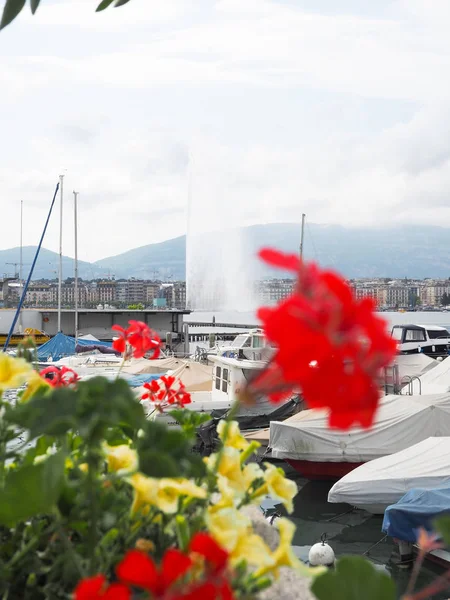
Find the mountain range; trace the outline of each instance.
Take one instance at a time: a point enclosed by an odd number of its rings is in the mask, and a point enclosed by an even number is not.
[[[450,277],[450,229],[432,226],[403,225],[380,228],[357,227],[353,228],[334,225],[307,224],[304,239],[304,258],[315,260],[324,266],[330,266],[350,278],[367,277],[406,277],[411,278]],[[184,235],[176,238],[136,248],[115,256],[108,257],[93,263],[79,260],[79,276],[84,279],[95,279],[114,275],[116,279],[133,277],[147,279],[184,280],[186,270],[186,239]],[[208,234],[192,237],[193,247],[199,252],[213,255],[212,247],[224,252],[232,252],[238,238],[243,258],[250,266],[255,278],[284,276],[278,272],[268,269],[256,259],[257,250],[264,245],[291,252],[298,252],[300,240],[300,224],[287,224],[277,223],[249,226],[232,232]],[[43,248],[38,259],[32,280],[57,278],[59,254]],[[19,248],[0,250],[0,274],[14,275],[18,270],[19,255]],[[28,275],[36,249],[34,246],[25,246],[23,250],[23,279]],[[63,256],[63,278],[73,277],[74,262],[71,257]],[[193,261],[196,255],[194,250]]]

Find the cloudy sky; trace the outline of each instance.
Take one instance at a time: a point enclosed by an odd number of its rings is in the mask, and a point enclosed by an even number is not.
[[[448,105],[450,98],[450,4],[449,0],[157,0],[133,0],[124,7],[95,14],[96,0],[45,0],[34,18],[27,9],[13,24],[0,33],[0,196],[3,215],[0,248],[18,245],[20,200],[24,201],[24,244],[37,243],[58,176],[65,172],[64,253],[71,255],[73,246],[72,189],[79,190],[79,256],[91,261],[185,233],[188,220],[188,180],[192,180],[190,231],[244,223],[298,221],[303,211],[311,222],[355,225],[412,222],[450,226],[450,119]],[[58,250],[58,215],[56,211],[44,246]]]

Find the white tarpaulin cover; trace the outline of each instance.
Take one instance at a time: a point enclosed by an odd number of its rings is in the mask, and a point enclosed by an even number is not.
[[[414,353],[416,354],[402,355],[397,355],[395,362],[398,366],[399,376],[400,380],[405,377],[413,377],[420,376],[432,369],[436,367],[440,364],[437,360],[422,353]]]
[[[420,376],[421,388],[416,380],[412,382],[413,389],[413,393],[419,393],[420,390],[422,394],[430,394],[445,393],[450,391],[450,359],[446,358],[435,367]]]
[[[329,429],[327,423],[327,411],[305,410],[282,422],[275,421],[270,424],[270,445],[273,457],[320,462],[364,462],[400,451],[432,436],[450,436],[450,393],[424,396],[401,396],[395,395],[385,396],[381,401],[373,427],[369,429],[353,428],[348,431]]]
[[[430,437],[402,451],[369,462],[355,469],[334,484],[329,493],[328,501],[334,503],[344,502],[359,508],[376,505],[381,507],[380,513],[389,505],[396,503],[406,492],[413,488],[426,488],[430,489],[444,485],[450,481],[450,437]]]

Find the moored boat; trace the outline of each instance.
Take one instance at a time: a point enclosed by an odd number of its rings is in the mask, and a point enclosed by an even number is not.
[[[399,452],[370,461],[353,470],[333,485],[328,494],[328,501],[332,503],[346,503],[374,514],[383,514],[388,506],[398,501],[411,489],[420,487],[429,489],[446,485],[450,485],[450,437],[431,437]]]
[[[421,396],[404,396],[392,395],[382,398],[372,429],[353,428],[347,432],[328,428],[328,411],[319,411],[305,410],[282,422],[271,422],[270,427],[270,445],[274,458],[284,459],[306,478],[313,479],[338,479],[364,463],[402,450],[430,437],[450,436],[450,393]]]

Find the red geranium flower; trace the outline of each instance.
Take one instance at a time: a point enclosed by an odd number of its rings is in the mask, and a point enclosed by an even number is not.
[[[375,304],[371,299],[355,300],[350,288],[343,279],[331,271],[321,270],[314,264],[303,263],[295,254],[286,255],[275,250],[265,249],[260,252],[260,257],[273,266],[296,272],[297,282],[293,294],[274,308],[261,308],[257,314],[263,323],[266,335],[277,347],[275,355],[267,367],[248,387],[249,394],[266,393],[275,401],[283,400],[294,391],[301,391],[310,408],[330,408],[330,426],[346,429],[356,422],[367,428],[372,424],[379,401],[378,377],[381,369],[390,364],[396,353],[396,342],[388,335],[385,322],[375,314]]]
[[[170,405],[176,404],[181,407],[191,402],[191,395],[186,391],[184,386],[181,381],[172,376],[162,376],[159,379],[144,383],[143,387],[147,390],[141,397],[142,400],[149,399],[154,402],[162,404],[166,403]],[[178,381],[178,387],[177,389],[173,386]]]
[[[132,354],[136,358],[141,358],[149,352],[151,353],[150,359],[155,359],[159,357],[160,353],[161,340],[158,335],[143,322],[130,320],[128,329],[125,329],[119,325],[115,325],[111,328],[119,333],[119,337],[113,341],[113,348],[118,352],[122,353],[126,352],[128,344],[133,350]]]
[[[44,378],[52,387],[66,387],[74,384],[78,382],[79,378],[78,374],[70,368],[64,366],[59,369],[53,366],[50,366],[40,371],[40,376]]]
[[[216,571],[221,571],[227,566],[228,556],[228,552],[221,547],[209,534],[201,532],[194,535],[190,542],[189,551],[203,556],[207,563]]]
[[[188,572],[192,565],[191,559],[180,551],[176,549],[170,549],[165,552],[160,568],[157,567],[152,559],[146,554],[138,550],[132,550],[127,553],[122,562],[116,568],[117,578],[128,585],[147,590],[156,596],[161,595],[180,578],[184,576]]]
[[[109,585],[102,574],[80,581],[75,591],[75,600],[129,600],[131,596],[130,587],[148,591],[153,599],[162,598],[169,600],[233,600],[233,590],[224,575],[224,571],[227,566],[228,554],[207,533],[198,533],[193,537],[189,546],[189,554],[201,555],[205,560],[205,570],[202,578],[196,569],[194,576],[191,570],[194,564],[191,557],[176,549],[166,550],[159,568],[146,553],[138,550],[130,550],[116,569],[117,578],[122,582]]]
[[[98,575],[93,577],[84,579],[78,584],[74,592],[74,596],[75,600],[131,600],[131,592],[125,585],[118,583],[108,584],[105,576],[101,575]]]

